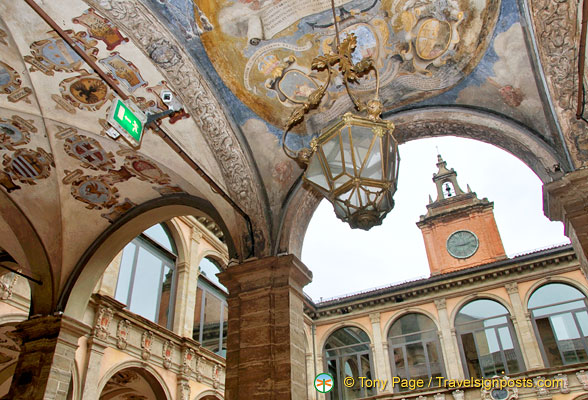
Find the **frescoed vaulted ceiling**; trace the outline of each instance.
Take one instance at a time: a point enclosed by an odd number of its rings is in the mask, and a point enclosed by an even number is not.
[[[5,203],[0,231],[20,240],[0,244],[26,270],[51,283],[32,292],[50,296],[47,307],[55,307],[73,283],[81,261],[111,227],[121,224],[143,205],[203,198],[218,218],[203,210],[201,216],[219,223],[236,259],[299,251],[306,224],[320,199],[299,183],[302,170],[281,151],[285,122],[294,108],[306,101],[309,93],[325,82],[325,72],[311,70],[312,58],[332,51],[335,35],[329,0],[59,0],[37,3],[142,111],[153,113],[167,110],[159,95],[169,89],[183,105],[183,110],[160,122],[160,127],[178,146],[171,146],[149,128],[139,149],[109,135],[106,119],[116,92],[24,1],[0,2],[0,202]],[[494,144],[518,156],[545,182],[588,163],[586,125],[574,119],[577,24],[577,4],[553,0],[335,0],[342,37],[354,32],[359,41],[353,60],[373,56],[380,78],[385,118],[394,121],[399,142],[437,135],[467,136]],[[336,116],[353,108],[340,79],[328,91],[320,106],[292,131],[288,145],[295,149],[304,146]],[[370,74],[352,89],[365,98],[372,96],[376,81]],[[234,203],[229,202],[206,181],[210,177]],[[124,237],[130,238],[148,226],[136,227]],[[200,173],[189,165],[187,158],[202,169]]]

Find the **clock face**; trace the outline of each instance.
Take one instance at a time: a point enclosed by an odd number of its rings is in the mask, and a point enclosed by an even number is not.
[[[456,258],[460,258],[462,259],[470,257],[477,251],[479,244],[478,239],[474,233],[464,230],[460,230],[462,231],[457,231],[451,234],[447,240],[446,246],[449,254]]]

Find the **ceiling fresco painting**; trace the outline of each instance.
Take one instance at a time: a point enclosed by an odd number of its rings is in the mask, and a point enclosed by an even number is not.
[[[326,80],[325,74],[311,70],[311,61],[316,56],[330,52],[334,49],[335,32],[330,2],[310,0],[301,2],[292,0],[258,1],[237,0],[220,2],[196,2],[215,28],[202,33],[200,37],[212,64],[224,82],[240,100],[265,120],[277,127],[283,126],[293,107],[305,102],[309,94]],[[499,1],[479,1],[341,0],[336,3],[342,38],[353,33],[358,39],[358,45],[353,55],[355,63],[367,56],[374,58],[381,78],[380,93],[386,109],[421,100],[448,90],[470,73],[483,55],[489,38],[498,17]],[[308,131],[316,131],[342,112],[351,109],[352,105],[339,79],[309,122]],[[371,74],[361,85],[361,92],[372,97],[375,87],[375,78]]]

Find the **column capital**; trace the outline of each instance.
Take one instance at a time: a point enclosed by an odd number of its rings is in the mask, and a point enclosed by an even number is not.
[[[302,294],[302,288],[312,280],[312,272],[295,256],[290,254],[288,255],[267,257],[260,259],[251,260],[228,268],[217,275],[220,281],[229,291],[229,297],[235,296],[241,293],[250,291],[272,287],[281,287],[290,286],[298,291]]]
[[[373,324],[379,324],[381,320],[381,313],[379,312],[369,313],[370,322]]]
[[[519,293],[518,289],[518,285],[517,282],[509,282],[505,284],[505,288],[506,288],[508,294],[517,294]]]
[[[438,310],[445,309],[446,309],[446,299],[444,298],[440,298],[442,299],[435,299],[434,301],[435,305]]]

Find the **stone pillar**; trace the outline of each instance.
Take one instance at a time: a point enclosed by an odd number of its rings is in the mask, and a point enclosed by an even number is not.
[[[567,174],[559,179],[543,186],[544,210],[545,215],[552,220],[563,221],[565,228],[565,234],[570,238],[584,270],[584,274],[588,276],[588,265],[587,261],[588,249],[588,168],[584,168]]]
[[[86,359],[86,365],[83,383],[83,389],[82,400],[98,400],[100,395],[97,384],[100,378],[100,371],[102,360],[106,346],[106,343],[97,337],[91,337],[88,341],[88,353]]]
[[[177,274],[177,290],[173,329],[177,333],[183,336],[192,337],[194,325],[194,310],[196,302],[196,294],[199,269],[198,271],[200,259],[199,250],[202,234],[196,227],[192,227],[192,231],[187,261],[179,263],[176,267]]]
[[[21,350],[9,392],[6,399],[17,400],[65,400],[69,389],[72,369],[79,338],[83,335],[89,333],[90,328],[77,321],[65,316],[44,316],[27,320],[18,324],[15,332],[22,340]]]
[[[385,365],[386,359],[384,351],[382,336],[381,332],[380,317],[380,312],[369,314],[371,325],[372,323],[372,332],[374,341],[373,346],[374,351],[374,355],[375,373],[371,375],[375,379],[386,380],[390,381],[391,377],[387,374],[387,370]],[[392,386],[388,386],[389,389]],[[378,386],[378,392],[380,389]]]
[[[435,299],[435,305],[438,311],[440,327],[441,345],[443,352],[447,376],[448,379],[464,379],[464,373],[457,341],[454,329],[451,329],[451,325],[449,319],[446,307],[446,299]]]
[[[311,281],[312,273],[293,255],[286,255],[253,260],[231,267],[218,275],[221,283],[229,289],[228,304],[229,312],[227,346],[227,366],[225,386],[225,400],[298,400],[306,398],[305,348],[302,288]]]
[[[544,368],[539,348],[533,330],[530,320],[527,316],[521,300],[518,288],[518,284],[515,282],[511,282],[504,285],[509,295],[511,304],[513,308],[513,322],[515,325],[524,359],[528,370],[535,369]]]

